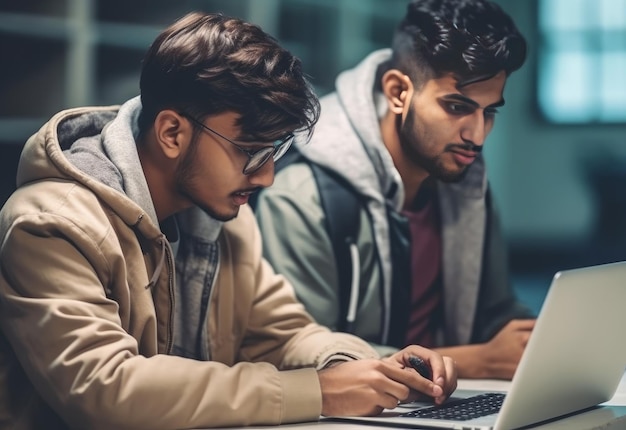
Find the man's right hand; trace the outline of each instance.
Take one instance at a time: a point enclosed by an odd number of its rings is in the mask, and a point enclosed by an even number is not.
[[[385,408],[394,409],[400,401],[411,400],[416,391],[430,398],[437,399],[447,398],[456,386],[456,371],[453,361],[447,357],[443,357],[434,351],[415,346],[410,346],[401,351],[398,356],[418,355],[428,362],[437,375],[446,375],[439,377],[445,381],[439,385],[421,376],[412,368],[400,360],[383,359],[366,359],[346,362],[319,371],[319,378],[322,394],[322,416],[366,416],[379,415]],[[448,392],[444,392],[444,386]]]

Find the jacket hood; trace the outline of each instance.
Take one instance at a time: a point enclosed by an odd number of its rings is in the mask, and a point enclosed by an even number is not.
[[[378,66],[389,58],[391,51],[387,49],[371,53],[355,68],[343,72],[336,78],[336,91],[320,99],[322,114],[310,143],[296,142],[304,156],[338,174],[352,184],[359,193],[380,203],[384,203],[391,189],[398,190],[391,196],[393,207],[403,201],[403,193],[401,179],[386,148],[383,143],[378,120],[386,108],[381,92],[375,90],[376,78]],[[378,188],[371,187],[375,183],[379,184]]]
[[[155,210],[150,197],[149,189],[142,170],[135,144],[137,133],[136,120],[141,108],[138,96],[121,106],[76,108],[60,112],[53,117],[34,135],[26,142],[18,167],[17,185],[21,186],[29,182],[43,180],[61,180],[74,181],[88,188],[108,205],[129,225],[138,226],[145,236],[149,238],[161,235]],[[152,221],[139,223],[146,216]]]

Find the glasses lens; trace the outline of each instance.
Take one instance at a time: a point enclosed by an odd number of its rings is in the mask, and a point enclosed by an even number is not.
[[[275,151],[273,156],[274,160],[275,161],[276,161],[284,155],[293,143],[294,137],[295,136],[291,135],[286,138],[282,140],[275,143]]]
[[[249,174],[254,172],[257,170],[270,159],[275,149],[274,147],[266,147],[262,149],[254,153],[254,154],[249,160],[244,169],[244,174]]]

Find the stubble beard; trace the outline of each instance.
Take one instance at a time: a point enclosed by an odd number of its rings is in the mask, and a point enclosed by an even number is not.
[[[457,183],[464,179],[468,170],[467,166],[460,171],[451,171],[445,168],[442,158],[450,145],[447,145],[442,152],[434,156],[429,156],[424,153],[425,142],[430,141],[429,135],[416,127],[415,114],[411,106],[404,123],[399,125],[398,130],[399,141],[404,153],[408,156],[412,163],[418,166],[429,174],[430,177],[446,183]]]
[[[196,163],[196,152],[193,148],[186,153],[180,165],[176,170],[175,177],[176,185],[176,191],[186,199],[190,201],[209,216],[219,221],[225,222],[234,219],[238,214],[238,210],[231,214],[227,214],[219,213],[195,197],[198,193],[196,192],[197,188],[194,184],[194,178],[196,178],[200,169]]]

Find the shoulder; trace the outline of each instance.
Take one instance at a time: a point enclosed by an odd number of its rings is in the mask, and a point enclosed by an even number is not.
[[[319,211],[320,201],[319,192],[315,176],[311,167],[306,161],[299,161],[288,165],[277,172],[273,185],[259,192],[255,205],[255,212],[258,218],[262,219],[268,216],[275,217],[279,214],[295,209],[299,213],[311,214]]]
[[[2,209],[0,216],[0,255],[4,264],[10,264],[14,255],[29,255],[38,264],[53,264],[53,270],[77,270],[77,259],[87,259],[99,274],[109,273],[113,258],[120,255],[120,232],[115,227],[116,219],[113,213],[89,190],[78,184],[66,181],[42,181],[20,187],[9,199]],[[64,269],[60,269],[58,257],[62,257],[64,263],[69,264]],[[128,239],[134,238],[132,230],[128,228]]]
[[[43,225],[53,218],[66,221],[73,224],[82,226],[88,230],[92,230],[107,220],[108,216],[99,198],[89,189],[75,182],[62,180],[45,180],[27,184],[17,189],[9,198],[2,209],[2,221],[13,223],[25,219],[37,220]]]
[[[5,241],[20,230],[22,236],[41,239],[52,238],[63,239],[72,244],[75,248],[101,255],[116,252],[119,247],[119,238],[122,234],[134,239],[135,233],[127,223],[109,206],[91,190],[76,182],[61,180],[43,180],[23,185],[9,198],[2,209],[0,217],[0,237]]]
[[[304,187],[311,187],[315,182],[315,181],[311,167],[306,161],[298,161],[284,167],[276,173],[273,185],[263,190],[262,193],[268,193],[277,192],[275,193],[294,191],[300,190]]]

